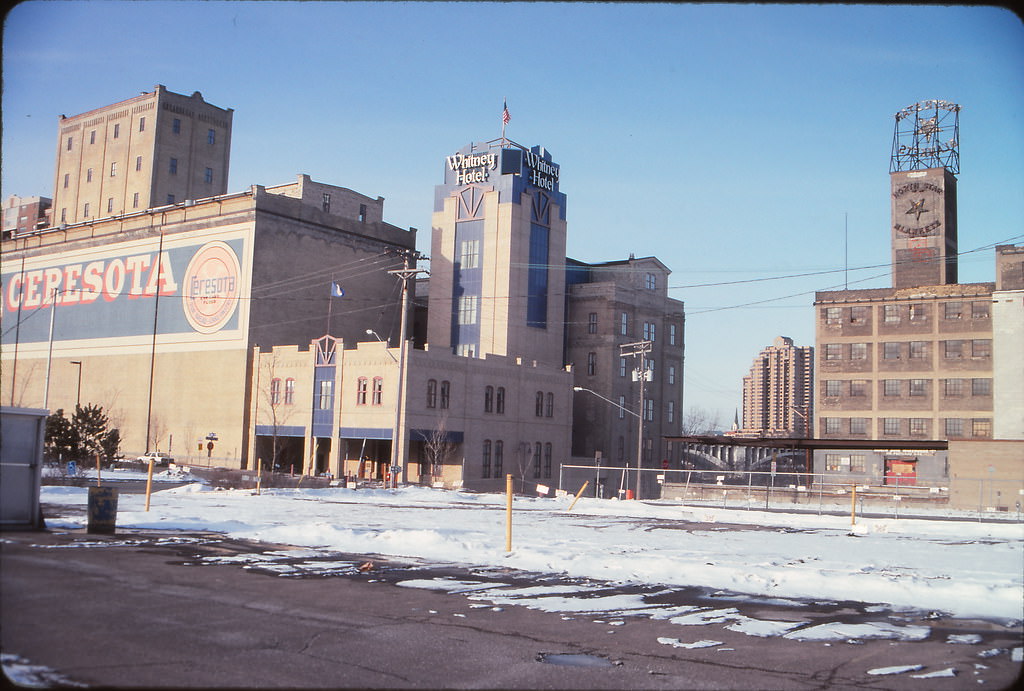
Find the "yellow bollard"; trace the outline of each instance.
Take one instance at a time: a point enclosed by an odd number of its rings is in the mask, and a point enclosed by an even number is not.
[[[571,511],[575,504],[578,500],[588,485],[589,484],[589,480],[584,482],[583,486],[581,487],[567,511]]]
[[[145,511],[148,512],[150,509],[150,498],[151,494],[154,465],[154,458],[150,457],[148,465],[148,471],[146,489]]]
[[[96,453],[96,458],[97,480],[97,487],[101,486],[101,470],[100,455]]]
[[[852,485],[851,502],[851,526],[856,524],[855,516],[856,506],[856,484]]]
[[[512,551],[512,514],[513,492],[513,478],[512,474],[506,474],[506,481],[507,504],[506,513],[506,552]]]
[[[262,459],[258,457],[257,464],[257,479],[256,483],[257,495],[260,495],[261,491],[261,483],[262,463]]]

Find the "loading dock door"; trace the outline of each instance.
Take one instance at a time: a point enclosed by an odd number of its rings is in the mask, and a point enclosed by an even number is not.
[[[885,479],[886,485],[916,485],[916,469],[917,457],[885,457]]]

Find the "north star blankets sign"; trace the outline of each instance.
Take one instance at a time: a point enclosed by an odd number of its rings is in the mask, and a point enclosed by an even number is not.
[[[137,247],[135,251],[126,250],[62,255],[61,261],[43,265],[36,260],[22,268],[19,262],[5,262],[3,277],[3,344],[41,342],[49,340],[50,309],[56,304],[54,340],[69,340],[134,337],[153,334],[155,320],[158,334],[212,334],[222,330],[239,328],[239,304],[244,280],[239,258],[244,243],[240,238],[161,248],[151,242]]]

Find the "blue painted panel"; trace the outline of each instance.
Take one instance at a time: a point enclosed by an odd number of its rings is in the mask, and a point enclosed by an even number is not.
[[[292,425],[277,425],[276,435],[279,437],[305,437],[305,427]],[[274,425],[256,425],[255,431],[258,436],[274,436]]]
[[[369,428],[341,427],[339,430],[339,438],[370,439],[384,439],[391,440],[393,431],[391,428]]]

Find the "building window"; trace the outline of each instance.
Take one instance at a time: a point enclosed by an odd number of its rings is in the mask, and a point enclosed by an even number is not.
[[[494,387],[492,386],[485,387],[484,402],[484,412],[489,413],[493,412],[494,394]]]
[[[382,404],[382,397],[383,381],[381,377],[373,377],[372,400],[372,405],[378,406]]]
[[[95,144],[96,132],[95,130],[91,130],[90,133],[89,144],[91,145]]]
[[[852,324],[864,324],[867,322],[868,314],[868,308],[864,306],[855,306],[851,308],[851,318],[850,320]]]
[[[957,319],[961,319],[963,308],[962,302],[958,301],[952,301],[944,303],[944,319],[950,320]]]
[[[850,346],[850,360],[866,360],[868,351],[868,343],[852,343]]]
[[[852,380],[850,383],[850,397],[864,397],[867,393],[867,380]]]
[[[544,395],[542,391],[537,391],[535,398],[535,417],[542,417],[544,409]]]
[[[841,315],[842,311],[840,307],[827,307],[825,310],[825,323],[828,325],[840,325],[842,320]]]
[[[962,358],[963,350],[963,341],[959,340],[949,340],[944,342],[945,346],[944,353],[945,358],[950,359],[957,359]]]
[[[677,341],[677,325],[673,323],[668,325],[669,331],[669,345],[675,346]]]
[[[145,117],[140,117],[139,122],[139,132],[141,132],[145,131]]]
[[[544,449],[544,467],[543,478],[551,478],[553,449],[551,442],[545,444]]]
[[[427,408],[436,408],[437,400],[437,381],[431,378],[427,383],[427,387],[426,396],[427,394],[426,404]]]
[[[333,390],[333,381],[329,380],[323,380],[319,382],[318,409],[323,410],[329,410],[332,408]]]
[[[646,420],[650,421],[654,420],[654,399],[645,399],[644,404],[644,415]]]
[[[628,315],[625,311],[620,314],[620,335],[628,335]]]
[[[533,470],[533,478],[541,478],[543,444],[540,441],[536,442],[534,447]]]
[[[83,205],[83,217],[88,218],[90,214],[90,205],[88,202]]]
[[[897,323],[900,321],[899,306],[895,305],[885,305],[883,308],[883,321],[886,323]]]
[[[959,397],[963,395],[963,389],[964,379],[954,378],[944,380],[944,397]]]
[[[841,386],[842,382],[838,380],[827,380],[824,382],[825,386],[825,397],[837,397],[841,395]]]
[[[674,401],[668,401],[667,406],[666,412],[667,422],[671,423],[674,422]]]
[[[925,341],[910,341],[909,356],[912,359],[923,359],[927,357],[927,347],[928,343]]]
[[[479,267],[479,240],[466,240],[461,243],[460,258],[460,265],[461,269],[475,269]]]
[[[166,202],[169,206],[170,205],[175,203],[175,195],[171,194],[169,194],[168,193]]]
[[[496,391],[495,404],[495,409],[497,414],[505,414],[505,387],[498,387]]]
[[[928,419],[924,418],[910,418],[910,436],[925,436],[927,433]]]
[[[119,124],[114,124],[113,131],[113,138],[119,138]]]
[[[281,381],[278,377],[271,380],[270,391],[270,406],[278,406],[281,402]]]
[[[111,163],[110,172],[110,177],[116,177],[117,171],[117,162],[113,162]]]
[[[864,454],[851,454],[850,459],[850,469],[851,473],[865,473],[866,457]]]
[[[647,273],[645,277],[645,288],[648,290],[655,290],[657,287],[657,278],[656,274],[651,273]]]
[[[448,409],[450,406],[450,394],[451,386],[450,381],[445,380],[440,383],[440,409]]]
[[[142,170],[142,156],[137,156],[136,158],[136,162],[135,169],[137,172]]]
[[[901,395],[901,385],[900,380],[890,379],[883,380],[883,395],[889,397]]]
[[[546,395],[545,404],[545,417],[549,418],[553,418],[554,396],[552,392],[548,392]]]
[[[643,340],[651,341],[655,341],[656,324],[652,322],[653,323],[644,322],[643,329]]]
[[[927,395],[927,380],[923,379],[911,379],[910,382],[909,395],[912,396],[922,397]]]
[[[992,380],[988,378],[974,378],[972,381],[972,396],[990,396],[992,393]]]
[[[925,306],[921,304],[912,304],[910,307],[910,321],[923,321],[927,319],[927,316]]]
[[[588,314],[588,334],[596,334],[598,330],[597,316],[598,316],[596,312],[592,312]]]
[[[843,457],[837,453],[828,453],[825,455],[826,471],[831,472],[838,472],[843,470]]]
[[[88,182],[92,182],[93,175],[93,171],[92,167],[87,169],[86,181]]]
[[[850,418],[850,434],[863,435],[867,434],[867,427],[868,419],[860,417]]]
[[[619,357],[619,377],[625,377],[627,373],[627,359],[624,357]]]
[[[899,435],[901,426],[899,418],[887,418],[883,418],[883,435]]]
[[[832,361],[841,359],[842,355],[842,345],[840,344],[828,343],[830,344],[825,344],[825,359]]]
[[[181,122],[179,118],[174,118],[172,122],[172,132],[175,134],[180,134],[181,126]]]
[[[477,300],[476,296],[460,296],[458,304],[458,324],[463,325],[470,325],[477,323]]]
[[[959,418],[946,418],[944,424],[945,436],[948,438],[955,438],[963,436],[963,420]]]
[[[140,193],[136,192],[133,195],[133,208],[138,208],[139,204],[139,194]]]
[[[972,309],[972,319],[988,319],[990,316],[990,302],[986,301],[975,301],[971,303]]]
[[[66,212],[67,212],[66,208],[62,208],[61,211],[61,218],[60,216],[61,223],[66,223]]]
[[[366,405],[367,401],[368,385],[368,379],[365,377],[360,377],[357,382],[357,396],[356,405]]]
[[[214,145],[216,142],[216,135],[214,129],[208,129],[207,138],[208,145]]]
[[[625,396],[621,394],[618,398],[618,419],[624,419],[625,415]]]
[[[596,352],[589,352],[587,356],[587,374],[592,376],[596,374]]]
[[[331,197],[330,193],[322,193],[322,211],[326,213],[330,213],[331,201]]]
[[[491,440],[484,440],[482,452],[482,478],[489,478],[491,471],[491,462],[492,444]]]
[[[72,148],[72,137],[68,137],[66,143],[66,150],[71,152]]]
[[[992,436],[992,423],[991,419],[972,419],[972,436],[976,437],[989,438]]]
[[[169,173],[176,176],[178,167],[178,162],[177,158],[172,157],[169,161]]]
[[[501,477],[503,470],[503,440],[496,440],[494,448],[494,473],[495,477]]]
[[[295,382],[294,378],[288,378],[285,380],[284,401],[284,405],[294,405]]]
[[[841,418],[831,417],[824,418],[825,434],[839,434],[841,431]]]
[[[69,186],[69,174],[65,173],[63,180],[63,188],[67,189]]]
[[[883,358],[887,360],[900,359],[901,344],[897,342],[885,342],[883,345]]]
[[[991,339],[974,339],[972,342],[972,357],[977,358],[991,358]]]
[[[367,208],[365,204],[360,204],[359,207],[358,222],[366,222]]]
[[[108,198],[107,211],[107,213],[113,213],[114,207],[114,198],[110,197],[112,198]]]
[[[209,167],[206,167],[204,173],[204,182],[208,184],[213,183],[213,169]]]
[[[675,365],[669,365],[668,370],[668,377],[667,377],[669,385],[674,385],[676,380],[675,369]]]

